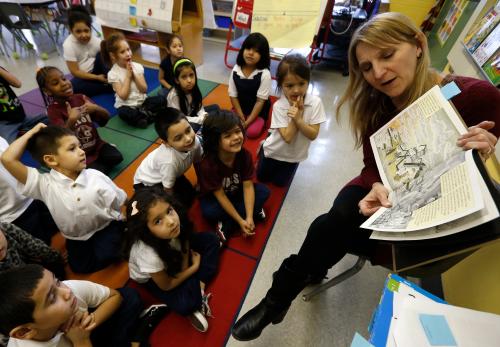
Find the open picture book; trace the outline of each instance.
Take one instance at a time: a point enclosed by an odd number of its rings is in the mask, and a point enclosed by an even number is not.
[[[370,141],[382,182],[390,191],[391,208],[381,208],[360,227],[373,230],[371,238],[391,241],[406,240],[419,240],[445,236],[462,231],[498,218],[500,214],[497,206],[485,181],[488,177],[483,177],[476,164],[471,150],[463,151],[456,143],[459,135],[467,132],[467,128],[451,103],[446,100],[441,91],[439,86],[435,86],[371,136]]]

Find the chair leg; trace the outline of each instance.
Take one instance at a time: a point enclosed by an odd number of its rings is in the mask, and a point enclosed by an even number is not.
[[[363,267],[366,261],[366,259],[359,257],[356,263],[352,267],[323,284],[318,286],[310,292],[301,296],[304,301],[308,301],[312,298],[318,294],[323,292],[330,288],[347,279],[351,277],[360,271]]]

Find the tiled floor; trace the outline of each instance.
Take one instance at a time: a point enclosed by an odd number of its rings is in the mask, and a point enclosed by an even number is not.
[[[361,153],[354,149],[351,133],[344,116],[340,125],[336,122],[334,109],[336,102],[346,86],[347,79],[339,72],[327,70],[317,65],[313,70],[310,92],[321,96],[327,113],[327,122],[322,125],[320,135],[311,147],[309,158],[300,165],[279,216],[241,310],[241,314],[259,302],[271,284],[271,276],[285,257],[298,250],[305,236],[308,227],[314,218],[328,210],[337,192],[348,180],[359,173],[362,163]],[[387,272],[381,268],[366,265],[363,270],[352,278],[331,289],[307,303],[299,299],[294,302],[285,319],[280,325],[268,327],[257,341],[242,343],[229,339],[227,346],[289,346],[340,347],[349,346],[355,331],[367,336],[367,329],[372,313],[377,304]],[[24,53],[21,60],[12,60],[0,55],[0,65],[13,72],[22,80],[23,86],[15,92],[20,95],[36,87],[35,72],[38,66],[55,65],[67,72],[65,62],[54,52],[50,52],[48,60],[41,60],[38,55]],[[225,67],[223,61],[224,45],[212,42],[204,42],[204,64],[198,68],[198,77],[220,83],[226,83],[230,70]],[[329,276],[338,273],[350,266],[355,261],[354,257],[348,256],[337,266],[330,270]],[[332,232],[345,232],[332,226]],[[108,132],[114,131],[110,123]]]

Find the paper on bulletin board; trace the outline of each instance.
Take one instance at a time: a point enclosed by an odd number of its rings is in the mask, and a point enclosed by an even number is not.
[[[322,18],[323,14],[321,10],[322,4],[327,2],[320,0],[301,1],[291,0],[254,0],[252,27],[252,32],[260,32],[267,38],[271,47],[302,48],[310,46],[317,31],[318,25]]]

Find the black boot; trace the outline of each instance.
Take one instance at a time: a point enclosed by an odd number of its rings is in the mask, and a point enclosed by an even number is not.
[[[293,300],[302,290],[308,283],[308,275],[297,271],[296,272],[294,264],[297,256],[293,255],[283,261],[278,271],[273,276],[273,281],[272,286],[267,293],[264,299],[256,306],[240,318],[235,324],[232,329],[232,334],[235,339],[242,341],[248,341],[257,338],[265,327],[271,323],[276,324],[280,323],[284,318]]]

